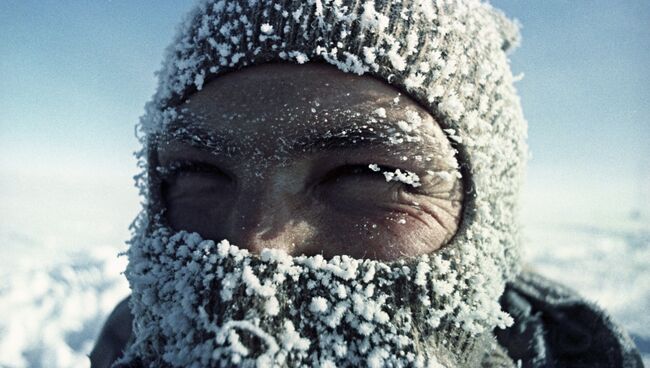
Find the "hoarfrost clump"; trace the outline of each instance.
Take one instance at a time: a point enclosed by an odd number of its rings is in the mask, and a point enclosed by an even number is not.
[[[462,138],[459,136],[457,134],[455,129],[444,129],[444,130],[448,135],[449,139],[458,143],[462,143]]]
[[[371,32],[380,34],[388,27],[389,23],[389,18],[384,14],[380,13],[376,11],[375,2],[370,0],[363,3],[363,11],[359,19],[359,22],[362,28],[369,28]]]
[[[434,177],[446,182],[451,182],[455,179],[459,179],[462,178],[462,174],[459,171],[455,170],[445,170],[437,171],[427,170],[427,174]]]
[[[372,112],[377,116],[381,118],[385,118],[387,117],[385,108],[378,108]]]
[[[408,133],[409,132],[410,132],[413,130],[411,126],[406,122],[402,120],[401,120],[397,122],[399,128]]]
[[[266,314],[270,316],[274,316],[278,314],[279,312],[279,303],[277,299],[278,298],[272,297],[266,301],[265,306],[265,310]]]
[[[396,169],[394,172],[388,171],[384,171],[383,173],[387,182],[394,181],[400,182],[416,187],[422,186],[421,185],[419,176],[415,173],[405,170],[403,173],[400,169]]]
[[[422,118],[419,113],[410,109],[406,111],[406,120],[399,120],[397,123],[398,127],[404,132],[404,139],[408,142],[414,142],[419,141],[423,138],[416,134],[418,130],[422,124]]]
[[[394,68],[398,71],[402,71],[406,68],[407,64],[406,65],[406,60],[399,52],[400,46],[399,42],[394,42],[387,55]]]
[[[318,296],[312,299],[309,309],[314,313],[323,313],[328,310],[327,309],[328,303],[326,299],[322,297]]]
[[[261,25],[260,29],[262,33],[269,34],[273,33],[274,29],[273,30],[273,26],[268,23],[265,23]]]
[[[288,53],[288,57],[291,58],[295,59],[295,61],[299,64],[303,64],[308,61],[309,61],[309,58],[305,53],[296,51],[293,51]]]

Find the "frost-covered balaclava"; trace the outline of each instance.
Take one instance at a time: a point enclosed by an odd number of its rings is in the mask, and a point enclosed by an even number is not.
[[[121,362],[135,365],[192,367],[225,366],[395,367],[420,366],[474,367],[488,364],[496,349],[491,330],[511,324],[511,318],[499,308],[498,299],[507,283],[518,271],[517,198],[526,155],[526,129],[505,51],[517,43],[517,27],[491,6],[478,0],[304,0],[203,0],[184,20],[159,72],[160,84],[139,125],[143,147],[140,157],[143,172],[138,181],[145,207],[134,223],[134,233],[128,253],[129,263],[126,274],[132,289],[131,306],[134,317],[134,338]],[[266,250],[256,256],[221,239],[207,240],[194,233],[178,232],[166,227],[158,193],[157,168],[150,158],[156,141],[182,113],[179,105],[207,83],[218,83],[218,76],[250,65],[280,61],[330,63],[345,72],[375,76],[403,91],[429,110],[456,146],[465,182],[465,199],[462,223],[451,241],[435,253],[389,262],[338,256],[328,260],[318,256],[292,257],[277,250]]]

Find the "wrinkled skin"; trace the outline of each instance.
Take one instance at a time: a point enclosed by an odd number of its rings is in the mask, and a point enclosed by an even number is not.
[[[323,254],[327,258],[338,255],[389,260],[429,253],[443,246],[456,232],[460,219],[463,193],[452,146],[440,127],[427,111],[389,85],[372,77],[347,74],[330,66],[312,63],[307,65],[269,64],[250,67],[220,77],[184,102],[182,116],[168,130],[157,146],[157,159],[162,180],[161,194],[168,223],[173,229],[195,231],[209,239],[225,239],[254,253],[268,247],[282,249],[291,255]],[[419,177],[419,186],[385,178],[383,171],[393,172],[397,169],[414,173]],[[418,127],[404,129],[404,122],[413,122],[413,115],[422,119]],[[378,164],[379,171],[370,170],[369,164]],[[384,108],[386,113],[376,112],[377,108]],[[452,175],[440,176],[435,173],[443,172]]]

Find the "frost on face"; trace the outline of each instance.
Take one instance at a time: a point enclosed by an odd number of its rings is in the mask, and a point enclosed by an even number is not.
[[[420,179],[418,175],[412,172],[408,171],[403,172],[399,169],[397,169],[393,172],[385,171],[383,173],[387,182],[394,181],[399,182],[416,187],[421,186]]]
[[[456,170],[450,171],[443,171],[445,170],[437,171],[427,170],[427,175],[429,175],[435,178],[437,178],[445,182],[453,182],[453,181],[461,178],[462,177],[461,173]]]
[[[417,366],[451,358],[439,352],[460,349],[452,342],[435,337],[453,327],[466,336],[481,336],[496,325],[505,326],[512,322],[492,300],[501,293],[497,284],[482,288],[467,298],[463,285],[468,281],[455,269],[454,261],[435,254],[391,263],[340,256],[327,260],[320,255],[292,257],[282,251],[265,249],[258,257],[225,241],[218,243],[203,239],[195,233],[158,228],[152,235],[135,241],[128,252],[129,264],[126,273],[133,291],[132,300],[137,340],[127,352],[126,359],[137,357],[154,364],[177,366],[220,366],[224,365],[253,366],[310,366],[316,363],[337,366],[367,362],[381,366]]]
[[[378,108],[373,112],[377,117],[382,118],[386,118],[386,112],[385,108]]]

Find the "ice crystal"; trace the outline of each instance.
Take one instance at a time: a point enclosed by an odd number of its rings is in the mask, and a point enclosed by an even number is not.
[[[273,25],[272,27],[269,23],[265,23],[261,25],[260,29],[262,33],[269,34],[273,33]]]
[[[396,169],[394,172],[388,171],[384,171],[383,173],[387,182],[394,181],[400,182],[416,187],[422,186],[421,185],[419,176],[415,173],[408,171],[401,171],[400,169]]]

